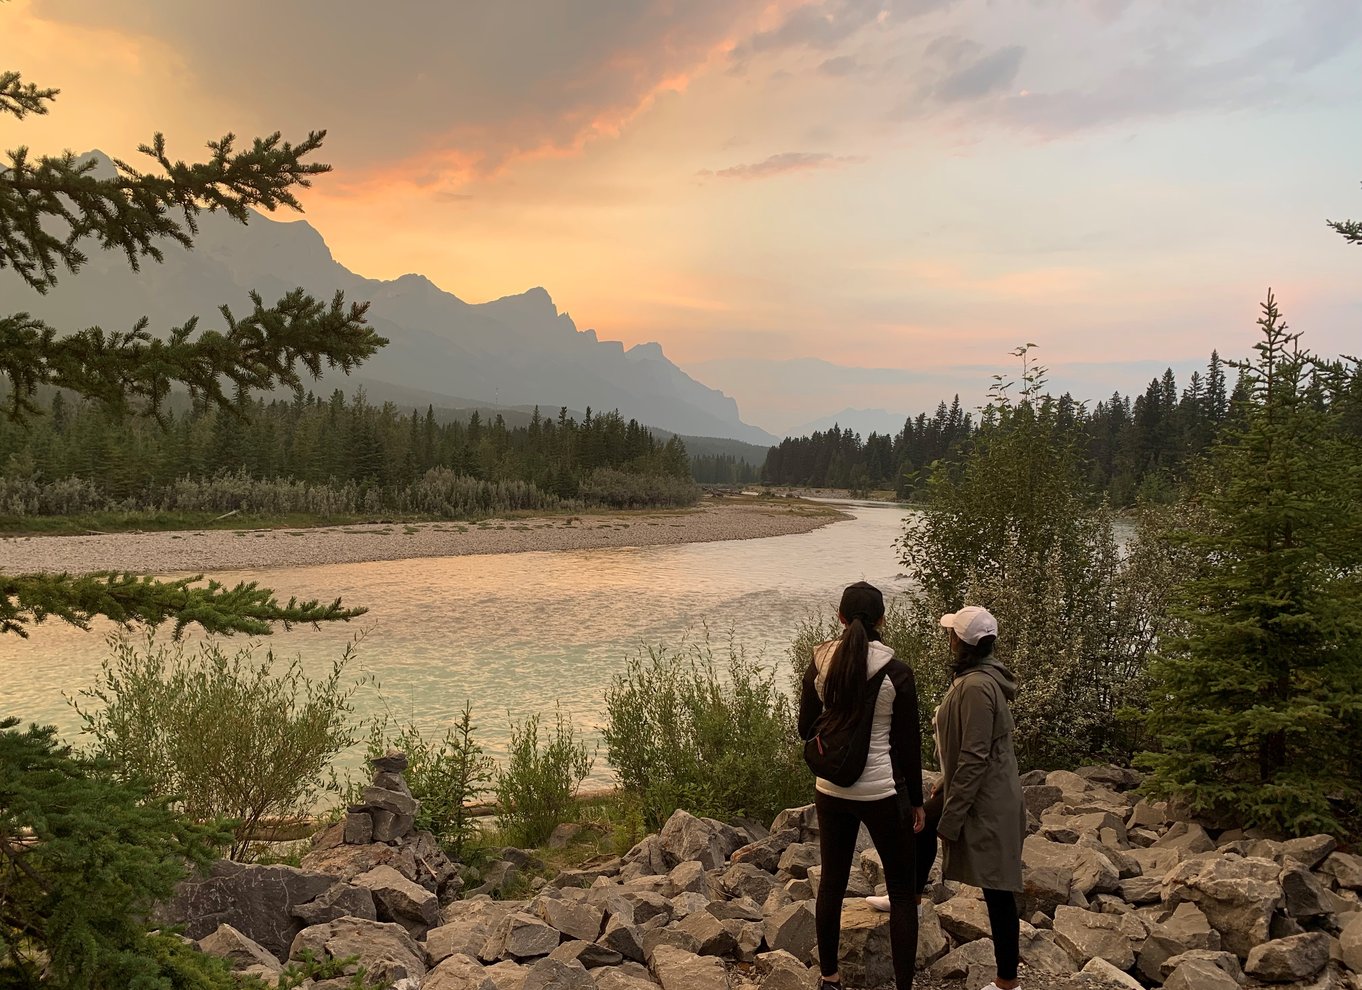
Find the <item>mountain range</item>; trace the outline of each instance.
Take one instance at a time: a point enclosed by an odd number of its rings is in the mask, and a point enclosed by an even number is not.
[[[249,311],[248,291],[254,289],[269,303],[298,286],[325,300],[339,289],[350,300],[369,300],[369,322],[390,342],[349,379],[330,374],[317,388],[364,386],[371,401],[391,400],[408,406],[413,395],[443,407],[540,405],[548,415],[560,407],[609,411],[682,435],[728,438],[766,446],[777,438],[742,420],[735,399],[694,379],[669,360],[658,343],[642,343],[626,349],[620,341],[600,340],[593,329],[579,329],[542,287],[481,304],[468,303],[416,273],[388,281],[365,278],[337,263],[320,233],[304,220],[281,222],[253,211],[245,227],[217,214],[202,215],[193,251],[166,244],[163,264],[145,263],[139,273],[130,270],[121,254],[88,249],[89,261],[76,276],[67,276],[45,295],[36,294],[8,270],[0,271],[0,290],[6,310],[25,310],[66,331],[97,325],[107,330],[126,330],[145,314],[153,330],[165,331],[198,314],[202,328],[213,327],[222,303],[239,313]],[[97,174],[113,174],[108,159],[96,152]]]

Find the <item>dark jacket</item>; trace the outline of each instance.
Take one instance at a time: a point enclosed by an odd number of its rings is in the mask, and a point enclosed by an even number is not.
[[[938,709],[934,721],[940,765],[943,806],[937,834],[947,840],[942,869],[946,878],[982,888],[1018,891],[1023,889],[1021,856],[1026,830],[1026,815],[1012,737],[1013,722],[1008,703],[1017,695],[1013,674],[991,656],[958,674]]]

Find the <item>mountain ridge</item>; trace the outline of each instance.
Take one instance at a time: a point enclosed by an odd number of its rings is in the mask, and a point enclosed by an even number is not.
[[[250,306],[248,292],[255,289],[268,303],[299,286],[323,300],[342,290],[349,300],[370,301],[370,323],[390,342],[362,367],[366,388],[376,400],[384,383],[472,404],[615,409],[627,418],[683,435],[725,437],[766,446],[776,439],[770,433],[743,421],[734,398],[697,380],[669,360],[659,342],[645,342],[626,349],[622,341],[601,340],[593,328],[580,329],[542,285],[483,303],[469,303],[417,271],[387,281],[359,275],[336,260],[322,233],[304,219],[281,220],[253,211],[245,226],[216,213],[201,214],[194,248],[186,251],[173,244],[163,245],[165,260],[132,272],[121,255],[93,250],[79,276],[65,278],[44,296],[30,289],[10,271],[0,271],[7,306],[28,311],[66,331],[97,325],[112,330],[125,329],[145,314],[154,332],[165,333],[197,313],[205,329],[218,322],[217,308],[225,303],[238,313]],[[346,387],[345,378],[331,372],[312,388]],[[97,175],[113,169],[106,156],[97,155]]]

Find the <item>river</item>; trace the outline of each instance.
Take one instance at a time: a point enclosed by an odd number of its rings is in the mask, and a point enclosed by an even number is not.
[[[511,721],[537,711],[551,716],[556,701],[593,742],[598,736],[610,680],[640,648],[710,635],[716,654],[725,655],[730,631],[750,656],[784,667],[790,642],[801,620],[813,612],[830,614],[843,585],[864,578],[888,592],[904,587],[893,545],[902,528],[903,508],[870,503],[840,503],[854,516],[806,534],[714,543],[452,557],[235,572],[218,576],[224,581],[257,580],[283,597],[342,599],[370,610],[356,622],[277,632],[261,641],[282,657],[298,655],[311,673],[327,670],[352,635],[363,629],[354,672],[372,674],[379,686],[366,685],[355,698],[359,715],[370,716],[385,708],[437,736],[470,698],[481,744],[495,757],[504,754]],[[79,722],[63,698],[91,684],[107,651],[108,624],[87,632],[51,621],[33,628],[30,640],[0,636],[0,713],[57,725],[64,734],[75,734]],[[602,746],[593,781],[609,780]]]

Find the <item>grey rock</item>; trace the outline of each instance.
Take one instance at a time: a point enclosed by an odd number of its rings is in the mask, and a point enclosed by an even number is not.
[[[341,918],[304,929],[294,938],[289,953],[289,958],[298,959],[305,950],[319,960],[356,957],[355,965],[363,967],[371,979],[392,983],[405,978],[422,980],[427,972],[424,950],[401,925],[350,918]]]
[[[507,960],[491,965],[486,966],[485,970],[488,977],[493,980],[497,990],[522,990],[525,978],[529,968],[511,960]]]
[[[1200,960],[1209,962],[1219,968],[1237,982],[1241,984],[1245,982],[1245,977],[1239,960],[1230,952],[1195,949],[1170,958],[1163,964],[1161,975],[1152,982],[1159,982],[1166,978],[1183,963],[1190,960]]]
[[[1164,990],[1239,990],[1239,983],[1212,962],[1200,959],[1190,959],[1176,966],[1164,983]]]
[[[644,961],[650,962],[654,954],[659,948],[664,946],[682,950],[686,952],[698,955],[699,944],[697,939],[688,932],[680,930],[678,926],[663,928],[648,928],[643,931],[642,942]]]
[[[191,939],[199,939],[211,934],[223,923],[231,926],[281,960],[287,957],[291,943],[303,925],[293,914],[295,908],[317,898],[335,883],[334,877],[286,866],[256,866],[221,860],[212,864],[206,877],[191,877],[180,884],[173,899],[158,912],[157,921],[183,925],[184,934]]]
[[[678,920],[688,916],[693,913],[706,911],[712,899],[705,895],[689,891],[684,891],[671,899],[673,917]]]
[[[1060,788],[1045,784],[1023,787],[1023,798],[1027,811],[1033,816],[1039,819],[1050,807],[1062,801],[1063,793]]]
[[[373,842],[373,819],[367,811],[357,811],[351,810],[347,815],[344,822],[344,840],[346,844],[363,845]]]
[[[1189,855],[1214,851],[1216,846],[1203,828],[1195,823],[1177,822],[1154,844],[1154,848],[1177,849]]]
[[[1133,915],[1118,915],[1102,914],[1068,906],[1057,907],[1054,923],[1054,931],[1057,943],[1071,955],[1079,966],[1085,965],[1093,957],[1101,957],[1123,971],[1131,969],[1135,962],[1135,951],[1148,935],[1148,927]]]
[[[1333,913],[1333,905],[1327,897],[1327,892],[1308,868],[1289,858],[1281,873],[1280,880],[1283,890],[1285,910],[1294,919],[1315,918]]]
[[[724,834],[717,824],[697,817],[681,809],[677,809],[668,819],[657,838],[667,867],[671,868],[684,861],[693,860],[700,863],[704,870],[714,869],[722,865],[729,850]]]
[[[643,931],[640,927],[623,921],[618,917],[612,917],[606,923],[604,931],[600,937],[599,942],[603,947],[618,953],[624,958],[640,962],[644,961],[645,957],[643,945]]]
[[[710,901],[718,895],[711,882],[705,867],[697,861],[689,860],[679,864],[667,874],[678,893],[691,892],[700,894]]]
[[[1128,990],[1144,990],[1143,986],[1139,981],[1100,957],[1094,957],[1083,966],[1081,972],[1105,983]]]
[[[819,830],[815,806],[808,804],[797,808],[787,809],[778,814],[771,827],[771,833],[775,834],[787,829],[795,829],[798,833],[798,841],[816,841]]]
[[[547,955],[562,941],[560,932],[533,915],[521,911],[507,917],[497,925],[478,955],[483,961],[490,962],[512,959],[519,961]]]
[[[810,868],[818,866],[820,857],[818,845],[805,842],[790,844],[782,854],[778,864],[779,871],[795,879],[803,879],[808,877]]]
[[[1283,902],[1283,891],[1277,880],[1280,869],[1275,862],[1253,858],[1205,857],[1186,861],[1166,877],[1164,883],[1164,900],[1172,906],[1190,900],[1198,905],[1210,923],[1220,934],[1223,947],[1245,959],[1253,947],[1269,940],[1272,917]]]
[[[233,970],[240,970],[254,966],[262,966],[277,974],[282,968],[280,962],[272,953],[231,926],[223,923],[212,933],[197,941],[198,948],[205,953],[225,959]]]
[[[1119,894],[1126,903],[1134,905],[1158,903],[1162,898],[1162,878],[1139,876],[1121,881],[1118,887]]]
[[[550,953],[548,958],[564,961],[576,961],[588,970],[617,965],[624,960],[621,953],[598,943],[576,939],[561,944]]]
[[[405,877],[391,866],[380,866],[354,878],[354,885],[368,890],[372,895],[377,909],[379,920],[395,922],[402,925],[418,937],[434,926],[439,924],[440,918],[439,904],[436,895]]]
[[[293,908],[292,914],[305,926],[319,924],[341,917],[355,917],[376,921],[378,917],[372,893],[365,888],[344,882],[337,882],[313,900]]]
[[[377,774],[398,774],[407,769],[409,763],[407,755],[400,750],[390,749],[382,756],[373,758],[368,761]]]
[[[737,920],[759,922],[764,922],[765,914],[761,906],[751,899],[746,897],[739,897],[732,900],[711,902],[705,910],[720,920]]]
[[[942,928],[955,938],[958,943],[964,943],[991,936],[991,928],[986,905],[982,899],[965,894],[961,894],[935,907]]]
[[[730,956],[736,953],[737,947],[736,933],[725,926],[721,921],[708,911],[704,910],[691,914],[675,927],[679,930],[694,938],[697,946],[695,950],[700,955]]]
[[[1256,946],[1249,952],[1245,970],[1248,975],[1267,982],[1282,983],[1310,979],[1320,972],[1328,963],[1330,958],[1330,938],[1323,933],[1311,932],[1275,940]]]
[[[771,873],[751,862],[733,862],[720,876],[719,883],[723,890],[732,897],[747,897],[760,904],[770,895],[771,891],[779,886],[779,882]]]
[[[415,824],[415,814],[399,814],[383,809],[374,809],[369,812],[373,822],[373,842],[395,843],[410,834]]]
[[[531,905],[528,911],[570,939],[593,941],[600,935],[604,922],[604,910],[596,905],[585,903],[577,903],[546,897],[538,897]]]
[[[1355,973],[1362,974],[1362,913],[1353,913],[1343,925],[1339,938],[1341,958],[1344,964]]]
[[[1332,836],[1325,833],[1289,840],[1280,843],[1280,858],[1294,860],[1309,870],[1317,868],[1332,853],[1337,849],[1338,841]]]
[[[621,876],[631,867],[637,868],[644,875],[656,875],[665,874],[674,864],[668,864],[658,835],[653,834],[646,837],[629,850],[622,858],[624,868],[621,872]]]
[[[963,980],[972,985],[983,985],[983,980],[991,980],[996,967],[994,945],[990,937],[962,945],[941,958],[928,968],[929,974],[939,979],[954,980]]]
[[[781,949],[789,952],[800,960],[809,959],[816,942],[815,916],[812,904],[807,901],[800,901],[783,908],[765,921],[765,941],[771,950]]]
[[[664,990],[731,990],[732,984],[727,968],[721,959],[711,956],[702,956],[663,944],[650,958],[649,965],[654,977]]]
[[[736,864],[741,863],[750,864],[769,873],[774,873],[778,868],[779,857],[790,844],[801,841],[801,832],[795,828],[786,828],[779,831],[774,831],[767,836],[743,846],[733,852],[729,858],[730,862]]]
[[[443,958],[428,974],[421,986],[421,990],[497,990],[497,986],[479,961],[468,954],[456,953]]]
[[[1352,854],[1335,851],[1325,858],[1319,869],[1321,873],[1330,877],[1336,887],[1349,890],[1362,891],[1362,857]]]
[[[527,970],[521,990],[596,990],[596,984],[583,965],[578,961],[557,959],[550,956],[536,961]]]
[[[784,951],[772,951],[758,954],[755,960],[756,971],[760,979],[759,990],[816,990],[819,980],[818,973]]]
[[[1020,909],[1026,917],[1038,912],[1052,916],[1057,906],[1069,903],[1073,877],[1072,869],[1061,866],[1023,866],[1023,891],[1019,897]]]
[[[594,974],[597,990],[656,990],[657,985],[649,978],[631,975],[618,969],[614,968],[600,971]]]
[[[477,957],[486,943],[490,930],[487,922],[475,919],[466,919],[452,922],[433,928],[426,933],[425,940],[426,951],[432,963],[437,964],[448,957],[461,954],[472,957]]]
[[[1212,927],[1206,915],[1192,902],[1181,902],[1162,924],[1164,929],[1188,949],[1219,950],[1221,946],[1221,938],[1219,932]]]
[[[1023,922],[1021,926],[1019,945],[1021,958],[1029,968],[1043,972],[1061,975],[1067,975],[1073,971],[1074,962],[1067,952],[1059,947],[1052,932],[1037,929]]]

